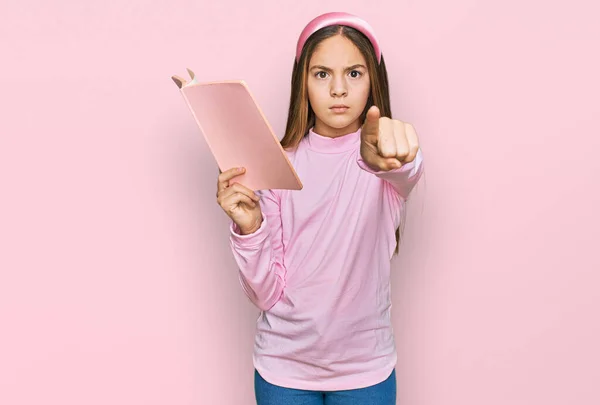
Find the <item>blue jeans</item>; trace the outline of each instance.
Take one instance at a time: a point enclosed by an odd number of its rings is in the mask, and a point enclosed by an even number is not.
[[[396,405],[396,379],[395,370],[393,370],[390,376],[384,381],[375,385],[363,388],[335,391],[316,391],[286,388],[274,385],[264,380],[260,374],[255,369],[255,394],[257,405]]]

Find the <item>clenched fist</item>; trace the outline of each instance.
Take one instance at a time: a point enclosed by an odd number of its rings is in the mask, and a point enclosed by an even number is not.
[[[398,168],[407,163],[411,162],[415,159],[419,146],[418,138],[414,128],[411,124],[385,117],[380,117],[380,111],[376,106],[372,106],[367,113],[366,118],[361,130],[361,144],[360,151],[363,161],[374,170],[388,171]]]

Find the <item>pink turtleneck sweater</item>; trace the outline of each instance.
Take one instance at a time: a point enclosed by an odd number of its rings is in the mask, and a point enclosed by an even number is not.
[[[423,160],[421,150],[413,162],[389,172],[372,171],[362,160],[360,154],[360,130],[337,138],[320,136],[311,129],[296,150],[287,153],[304,186],[303,190],[258,190],[263,217],[262,226],[254,234],[240,235],[238,227],[232,222],[230,242],[234,257],[239,267],[239,278],[245,294],[261,311],[257,323],[253,360],[255,368],[264,379],[273,384],[285,387],[319,391],[362,388],[384,381],[395,367],[397,358],[390,314],[390,261],[396,245],[395,231],[399,225],[404,203],[422,174]]]

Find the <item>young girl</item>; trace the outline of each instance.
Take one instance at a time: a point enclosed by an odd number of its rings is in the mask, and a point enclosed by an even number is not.
[[[234,181],[245,169],[234,168],[219,174],[217,200],[232,221],[230,242],[244,292],[261,311],[258,319],[253,360],[255,368],[255,392],[258,405],[339,405],[394,405],[396,398],[395,366],[397,358],[390,314],[390,262],[398,243],[405,202],[423,172],[422,156],[414,128],[410,124],[391,119],[387,74],[379,45],[371,27],[358,17],[345,13],[327,13],[316,18],[307,25],[299,37],[292,76],[290,106],[285,135],[281,143],[304,185],[303,190],[263,190],[255,192]]]

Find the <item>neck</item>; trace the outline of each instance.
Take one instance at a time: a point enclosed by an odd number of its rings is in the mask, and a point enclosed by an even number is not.
[[[356,131],[343,134],[339,136],[325,136],[318,133],[313,127],[308,131],[307,140],[307,145],[309,149],[322,153],[332,154],[343,153],[354,150],[357,150],[360,144],[360,138],[361,128],[359,127]]]
[[[345,127],[341,128],[336,128],[329,126],[322,121],[317,118],[314,125],[313,130],[316,133],[322,136],[327,137],[334,138],[346,135],[358,131],[361,127],[360,121],[356,120],[350,124]]]

